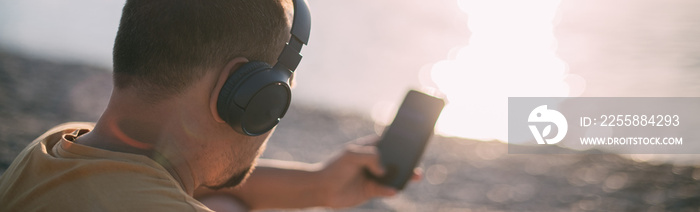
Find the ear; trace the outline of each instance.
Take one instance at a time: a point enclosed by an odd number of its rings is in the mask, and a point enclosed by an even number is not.
[[[223,86],[228,78],[241,66],[249,61],[249,60],[243,57],[236,57],[228,62],[225,67],[221,69],[215,85],[212,90],[209,102],[210,111],[214,120],[220,123],[226,123],[220,116],[218,112],[217,106],[219,94]]]

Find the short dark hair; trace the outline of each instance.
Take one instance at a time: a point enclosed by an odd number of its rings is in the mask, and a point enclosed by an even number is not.
[[[140,95],[154,102],[180,93],[193,82],[201,78],[208,69],[222,67],[233,58],[241,56],[249,59],[274,63],[289,35],[289,23],[284,5],[278,0],[209,0],[205,1],[191,0],[126,0],[113,50],[114,80],[115,89],[131,87],[138,88]]]

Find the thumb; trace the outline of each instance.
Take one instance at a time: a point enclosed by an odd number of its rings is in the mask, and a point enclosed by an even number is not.
[[[371,198],[372,197],[388,197],[393,196],[397,194],[397,190],[391,187],[385,186],[373,181],[367,185],[368,187],[366,191],[367,191],[367,196]]]
[[[359,146],[353,145],[348,148],[348,156],[353,157],[353,161],[356,161],[360,165],[367,168],[373,175],[378,176],[382,176],[385,172],[385,168],[381,165],[380,159],[377,148],[374,146]]]

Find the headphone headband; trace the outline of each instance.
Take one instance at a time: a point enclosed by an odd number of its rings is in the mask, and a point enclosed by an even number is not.
[[[235,130],[246,135],[255,136],[268,132],[277,125],[288,109],[291,101],[291,91],[289,85],[290,77],[302,59],[301,48],[308,42],[310,31],[310,15],[306,0],[293,0],[294,14],[291,30],[291,37],[284,47],[276,64],[271,68],[269,64],[259,61],[251,61],[238,68],[227,80],[222,87],[217,104],[217,109],[220,116]]]
[[[281,53],[276,64],[272,68],[279,70],[285,70],[293,73],[302,59],[300,52],[304,44],[308,44],[309,36],[310,35],[311,19],[310,14],[306,0],[293,0],[294,13],[291,31],[291,38],[286,44]]]

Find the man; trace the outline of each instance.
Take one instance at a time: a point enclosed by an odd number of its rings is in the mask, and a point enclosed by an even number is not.
[[[160,0],[127,0],[114,47],[114,89],[107,108],[97,123],[69,123],[53,128],[30,144],[15,160],[0,179],[0,211],[211,211],[203,202],[215,209],[246,209],[322,207],[346,207],[359,204],[371,198],[394,195],[396,191],[365,178],[365,170],[379,176],[384,173],[375,148],[370,146],[353,146],[327,163],[311,164],[277,161],[263,161],[243,186],[239,186],[255,168],[256,160],[273,130],[254,136],[236,130],[222,117],[217,108],[222,88],[228,79],[242,66],[253,60],[274,64],[289,36],[290,26],[286,13],[291,11],[291,5],[273,0],[239,1],[231,0],[212,0],[204,2],[189,0],[170,1]]]

